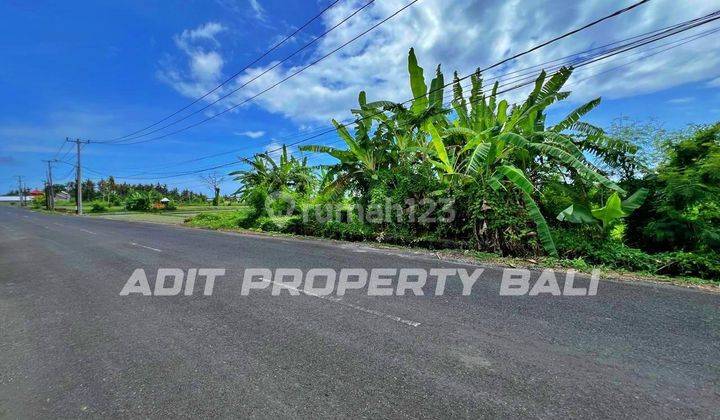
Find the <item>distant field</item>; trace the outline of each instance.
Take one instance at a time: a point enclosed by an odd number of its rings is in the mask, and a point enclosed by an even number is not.
[[[139,212],[128,211],[121,207],[111,207],[107,212],[101,213],[93,213],[89,212],[89,206],[85,207],[85,214],[88,216],[116,220],[142,221],[169,224],[182,224],[186,219],[197,215],[201,213],[207,213],[230,212],[244,210],[248,207],[239,205],[214,207],[205,205],[198,205],[194,206],[180,206],[177,210],[171,211],[165,211],[157,213]],[[60,211],[73,212],[76,208],[71,205],[62,205],[55,208]]]
[[[126,213],[111,213],[92,215],[95,217],[114,220],[118,220],[141,221],[168,224],[182,224],[187,217],[191,217],[191,213],[183,214],[156,214],[150,213],[128,212]]]

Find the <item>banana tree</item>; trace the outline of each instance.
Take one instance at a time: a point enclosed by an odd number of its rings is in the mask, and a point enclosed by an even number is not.
[[[331,181],[327,183],[322,193],[332,197],[339,197],[351,185],[355,186],[361,194],[365,193],[369,187],[370,179],[376,178],[376,171],[387,163],[385,157],[386,151],[382,149],[380,138],[383,134],[378,130],[371,139],[368,134],[368,127],[364,121],[357,121],[354,136],[348,131],[347,127],[333,120],[334,124],[339,135],[344,142],[347,148],[343,149],[324,145],[308,145],[299,147],[303,151],[325,153],[338,160],[337,164],[329,166],[327,176]]]
[[[228,175],[235,176],[234,180],[241,182],[241,186],[236,192],[244,195],[248,191],[257,187],[262,187],[270,193],[276,192],[286,189],[291,189],[301,194],[305,194],[311,191],[315,181],[312,170],[307,164],[307,159],[298,159],[288,153],[287,149],[284,144],[277,160],[267,152],[255,155],[252,159],[242,159],[250,166],[249,170],[234,171]]]
[[[443,109],[443,97],[444,77],[438,65],[435,76],[431,81],[429,91],[425,81],[423,68],[418,65],[414,50],[410,49],[408,56],[408,71],[413,99],[410,107],[388,101],[378,101],[367,103],[366,92],[360,92],[358,99],[359,108],[351,110],[357,117],[352,135],[346,126],[333,120],[338,134],[345,143],[346,148],[342,149],[323,145],[309,145],[299,147],[305,151],[325,153],[337,159],[338,163],[329,167],[328,174],[332,179],[323,192],[337,197],[353,185],[361,196],[367,191],[378,170],[390,168],[401,159],[414,156],[424,145],[425,134],[421,128],[430,121],[441,127],[447,125],[446,115],[448,111]]]
[[[498,83],[494,84],[487,97],[483,91],[481,74],[477,72],[470,77],[472,86],[469,101],[465,100],[460,82],[456,75],[453,90],[453,107],[458,117],[452,127],[439,131],[431,124],[426,125],[433,147],[432,154],[440,160],[435,165],[443,176],[451,175],[460,179],[470,178],[497,191],[513,188],[520,192],[529,216],[536,225],[539,239],[547,252],[552,255],[558,255],[549,227],[534,198],[538,194],[535,186],[538,170],[542,166],[553,166],[600,184],[614,191],[623,192],[621,188],[594,168],[585,158],[581,150],[570,136],[562,133],[566,128],[576,126],[581,115],[595,105],[588,104],[574,111],[550,130],[545,127],[545,109],[555,102],[566,98],[570,94],[560,90],[572,73],[570,68],[562,68],[548,79],[543,71],[536,80],[534,88],[524,102],[509,109],[507,101],[497,101]],[[448,141],[443,152],[441,148],[443,136]]]
[[[556,216],[558,220],[572,223],[583,224],[594,224],[601,223],[606,233],[618,219],[628,216],[643,204],[649,193],[647,189],[641,188],[626,199],[622,200],[616,191],[610,196],[602,207],[596,206],[593,208],[585,204],[574,204],[565,209]]]

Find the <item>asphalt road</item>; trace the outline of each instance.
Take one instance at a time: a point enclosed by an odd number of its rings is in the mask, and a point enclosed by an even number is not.
[[[12,207],[0,207],[0,418],[75,417],[84,416],[161,417],[166,416],[439,418],[452,417],[701,418],[720,417],[720,296],[695,290],[650,284],[600,281],[597,297],[499,296],[500,269],[487,267],[470,296],[462,296],[460,279],[449,278],[445,296],[370,297],[356,290],[335,301],[304,294],[271,296],[270,289],[239,295],[243,268],[456,268],[464,266],[423,256],[371,249],[359,245],[229,234],[177,227],[34,213]],[[120,296],[120,291],[136,268],[144,268],[151,278],[158,268],[226,268],[226,275],[217,280],[212,296],[201,295],[202,281],[192,296]]]

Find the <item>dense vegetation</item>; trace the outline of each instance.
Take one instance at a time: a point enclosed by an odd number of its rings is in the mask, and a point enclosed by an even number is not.
[[[600,97],[580,106],[553,124],[547,122],[548,107],[570,96],[563,88],[573,69],[563,68],[551,75],[541,73],[525,101],[513,105],[500,98],[499,84],[486,87],[479,71],[471,76],[469,93],[455,74],[449,107],[445,105],[444,77],[439,65],[429,87],[411,49],[408,64],[413,99],[408,105],[384,101],[367,102],[366,93],[361,91],[353,129],[333,121],[346,147],[307,144],[301,150],[330,155],[336,162],[316,169],[284,150],[278,160],[264,152],[247,161],[249,169],[232,173],[242,185],[238,192],[253,211],[232,216],[202,215],[214,227],[247,227],[352,240],[368,240],[440,248],[463,248],[509,256],[551,256],[585,269],[589,264],[655,273],[719,279],[720,217],[720,124],[672,134],[650,125],[616,125],[607,131],[580,120],[600,103]]]

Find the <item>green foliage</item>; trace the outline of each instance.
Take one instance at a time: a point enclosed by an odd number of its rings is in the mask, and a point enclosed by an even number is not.
[[[152,208],[153,200],[153,196],[149,192],[145,192],[135,191],[130,194],[126,199],[125,204],[125,209],[132,211],[148,211]]]
[[[591,229],[560,230],[556,234],[560,256],[568,260],[579,259],[592,265],[599,265],[615,269],[675,276],[691,276],[720,282],[720,255],[712,252],[694,252],[676,251],[653,254],[649,254],[640,249],[630,247],[618,241],[607,239]]]
[[[45,205],[45,195],[37,195],[39,196],[34,196],[31,201],[31,207],[35,209],[39,209],[44,207]]]
[[[244,214],[229,212],[223,212],[221,213],[201,213],[189,219],[186,223],[192,226],[210,228],[210,229],[235,228],[239,226],[239,220],[245,217]]]
[[[647,210],[630,219],[629,234],[631,242],[644,245],[655,251],[670,250],[720,250],[720,123],[712,126],[698,128],[694,132],[666,140],[663,145],[664,155],[659,166],[639,182],[651,191]]]
[[[620,218],[628,216],[628,214],[623,211],[621,199],[617,193],[613,193],[608,199],[604,206],[590,211],[594,217],[602,222],[603,226],[606,230],[610,227],[611,223]]]
[[[315,179],[306,159],[298,159],[288,154],[287,148],[283,146],[282,151],[277,160],[268,152],[256,155],[251,159],[243,159],[250,166],[250,170],[235,171],[229,174],[242,184],[235,194],[240,194],[243,199],[254,189],[261,188],[269,194],[285,190],[291,190],[300,194],[310,193],[314,187]]]
[[[709,252],[698,253],[694,252],[675,251],[662,254],[663,261],[663,265],[657,269],[657,273],[666,275],[677,276],[693,276],[716,281],[720,281],[720,254]]]
[[[265,153],[248,160],[249,170],[235,172],[244,201],[254,209],[249,223],[262,229],[325,236],[330,238],[469,248],[504,255],[536,255],[541,252],[585,264],[600,264],[646,271],[661,270],[665,256],[647,254],[647,243],[661,243],[660,249],[715,249],[720,242],[719,208],[720,154],[717,139],[718,126],[665,143],[666,155],[657,168],[653,168],[654,158],[647,153],[647,145],[667,136],[650,126],[614,124],[608,132],[581,119],[600,104],[600,97],[581,105],[553,124],[546,124],[548,108],[571,95],[562,89],[574,71],[566,66],[548,75],[543,70],[525,99],[513,105],[498,96],[499,83],[485,87],[480,71],[471,74],[468,93],[455,73],[450,108],[443,105],[445,79],[439,65],[429,85],[412,48],[408,55],[408,77],[413,99],[410,106],[383,100],[368,102],[366,91],[359,92],[357,108],[350,110],[356,118],[352,124],[333,123],[344,147],[333,147],[322,144],[301,146],[302,151],[327,154],[334,162],[317,170],[308,167],[305,161],[289,156],[286,149],[277,160]],[[343,220],[304,221],[296,217],[303,206],[327,203],[343,209]],[[683,261],[668,266],[708,271],[706,260],[682,254]],[[387,206],[400,209],[390,217],[370,222],[365,214]],[[447,209],[428,205],[429,200],[452,202],[453,218],[440,218]],[[415,210],[425,213],[422,221],[412,220]],[[626,235],[630,244],[646,246],[643,250],[622,244]],[[273,215],[289,217],[282,227]]]
[[[261,186],[257,186],[257,187],[247,190],[245,197],[245,202],[252,210],[251,214],[253,218],[257,218],[262,217],[267,215],[267,209],[266,205],[268,201],[269,197],[267,190]]]
[[[443,77],[438,67],[429,98],[422,70],[412,49],[409,54],[408,67],[411,89],[415,98],[409,111],[398,105],[388,105],[383,102],[386,113],[371,115],[378,125],[371,137],[366,117],[357,120],[354,138],[345,127],[336,123],[340,137],[346,142],[347,150],[335,149],[324,146],[305,146],[305,150],[324,152],[340,161],[330,169],[336,178],[330,185],[335,192],[347,190],[353,191],[366,204],[384,168],[396,170],[406,165],[418,165],[428,161],[445,189],[449,188],[461,195],[469,183],[479,183],[515,200],[514,189],[521,193],[515,204],[525,207],[527,216],[536,226],[536,233],[546,252],[557,255],[549,227],[536,200],[536,184],[546,167],[563,167],[580,178],[599,183],[609,189],[622,192],[621,188],[593,168],[580,151],[583,140],[578,134],[563,134],[565,130],[588,131],[588,125],[581,125],[579,118],[597,105],[598,99],[577,109],[554,127],[545,129],[545,109],[556,101],[564,99],[569,94],[560,90],[573,71],[564,67],[547,79],[544,71],[538,78],[534,89],[523,103],[509,108],[507,102],[497,100],[497,83],[488,94],[483,91],[482,77],[478,71],[471,78],[472,86],[469,101],[465,100],[462,87],[457,77],[453,89],[453,109],[459,117],[451,122],[441,110],[437,110],[438,103],[433,86],[438,90]],[[363,117],[363,109],[368,107],[361,93],[359,113]],[[487,241],[479,236],[475,227],[475,238],[480,247]],[[494,242],[505,240],[496,232],[488,232],[495,235]],[[601,130],[596,130],[594,135],[598,136]]]
[[[107,212],[109,207],[107,203],[100,201],[96,200],[91,203],[91,205],[90,212],[94,213],[98,213]]]
[[[648,194],[648,189],[641,188],[625,200],[621,200],[617,192],[613,192],[602,207],[598,206],[591,209],[586,205],[581,203],[576,203],[571,205],[558,214],[556,218],[561,221],[579,224],[583,223],[586,224],[601,223],[605,232],[609,233],[619,219],[629,216],[634,211],[638,209],[644,202]]]
[[[635,248],[631,248],[619,242],[610,240],[589,229],[577,229],[573,230],[564,230],[556,231],[556,236],[561,257],[568,259],[582,258],[586,263],[633,271],[654,272],[661,261],[657,258]]]

